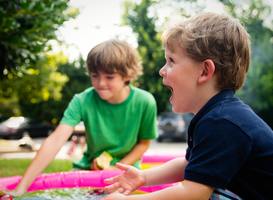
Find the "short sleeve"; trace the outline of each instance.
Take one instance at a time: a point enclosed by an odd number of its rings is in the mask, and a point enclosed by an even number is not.
[[[82,120],[81,114],[81,110],[80,101],[76,94],[70,102],[64,113],[63,117],[60,123],[62,124],[66,124],[74,127],[75,126]]]
[[[139,135],[138,139],[152,139],[156,138],[157,134],[157,126],[156,122],[157,112],[156,102],[153,96],[151,94],[147,100],[147,102],[144,111],[143,109],[143,114],[142,116],[140,129],[139,131]]]
[[[185,170],[185,179],[211,186],[217,188],[225,188],[230,181],[238,172],[246,160],[250,153],[252,146],[251,138],[242,131],[241,129],[231,122],[225,119],[206,119],[198,124],[193,136],[193,147],[187,151],[187,158],[189,162]]]

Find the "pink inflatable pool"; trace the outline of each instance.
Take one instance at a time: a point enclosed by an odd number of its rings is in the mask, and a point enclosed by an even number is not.
[[[55,173],[43,174],[36,178],[28,189],[29,192],[33,191],[50,189],[63,188],[88,187],[92,187],[97,188],[105,186],[104,179],[123,173],[119,170],[103,170],[101,171],[75,171]],[[0,178],[0,190],[11,190],[15,188],[19,182],[22,176],[14,176],[12,177],[8,177]],[[184,155],[179,155],[167,156],[163,155],[159,156],[151,155],[145,155],[143,158],[143,163],[147,164],[162,163],[167,161]],[[151,192],[162,189],[174,184],[167,184],[165,185],[150,186],[139,188],[145,192]]]

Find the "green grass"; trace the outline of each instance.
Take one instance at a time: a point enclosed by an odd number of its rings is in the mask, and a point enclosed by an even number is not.
[[[23,175],[25,171],[29,165],[31,161],[31,159],[0,159],[0,177],[15,176],[19,175]],[[72,168],[72,162],[68,160],[55,160],[42,172],[47,173],[51,172],[70,171]]]

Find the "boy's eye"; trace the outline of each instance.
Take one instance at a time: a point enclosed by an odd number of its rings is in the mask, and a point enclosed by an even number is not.
[[[106,78],[110,80],[115,78],[113,77],[115,76],[108,76]]]
[[[174,63],[174,59],[173,58],[168,56],[167,58],[166,56],[166,62],[170,63]]]
[[[92,79],[93,78],[97,78],[99,76],[96,74],[91,74]]]
[[[166,64],[170,66],[171,67],[174,63],[174,59],[170,57],[167,57],[166,60]]]

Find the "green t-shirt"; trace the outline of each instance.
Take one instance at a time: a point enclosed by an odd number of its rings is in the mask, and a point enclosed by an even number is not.
[[[90,169],[91,161],[105,151],[111,154],[113,158],[111,165],[113,165],[120,160],[131,151],[138,141],[144,139],[144,140],[155,139],[157,131],[156,126],[156,103],[154,97],[148,92],[132,86],[130,84],[130,93],[126,100],[118,104],[111,104],[100,98],[94,88],[89,88],[81,93],[74,96],[64,113],[61,123],[69,125],[73,127],[83,120],[86,130],[87,149],[82,158],[79,162],[74,163],[74,167],[85,169]]]

